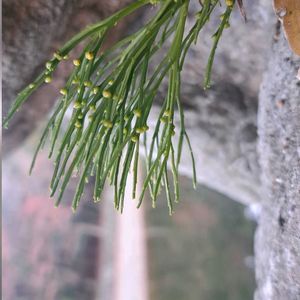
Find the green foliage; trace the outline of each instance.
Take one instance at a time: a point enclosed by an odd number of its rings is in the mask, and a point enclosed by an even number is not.
[[[87,28],[68,41],[46,64],[45,69],[36,80],[20,93],[4,121],[5,126],[27,98],[45,82],[49,83],[57,66],[62,60],[67,59],[71,50],[84,40],[86,44],[81,56],[73,61],[74,68],[65,85],[60,91],[61,97],[45,129],[37,148],[31,168],[32,171],[37,154],[50,135],[51,143],[49,157],[55,156],[55,170],[50,184],[51,196],[56,195],[56,205],[59,205],[71,176],[76,172],[79,179],[72,206],[75,211],[78,206],[86,183],[90,176],[95,176],[94,201],[99,201],[106,181],[113,185],[115,193],[114,201],[116,209],[123,210],[125,188],[129,171],[133,169],[134,186],[132,196],[136,197],[137,174],[139,159],[140,143],[145,145],[147,172],[137,206],[141,205],[145,192],[149,190],[154,206],[161,187],[165,187],[170,215],[173,210],[173,203],[179,200],[178,171],[184,139],[188,144],[192,158],[195,184],[196,175],[192,150],[184,125],[184,114],[180,101],[180,75],[186,54],[192,43],[197,41],[199,33],[208,21],[218,2],[217,0],[205,0],[199,6],[194,25],[185,37],[184,33],[190,0],[168,0],[162,1],[138,0],[103,21]],[[102,50],[102,45],[110,31],[119,21],[136,10],[148,4],[159,5],[156,15],[138,31],[119,41],[106,50]],[[155,98],[163,80],[168,83],[168,90],[162,105],[154,131],[151,135],[151,146],[147,149],[146,133],[149,129],[147,122]],[[205,87],[209,87],[212,66],[216,48],[223,31],[228,25],[233,3],[226,1],[226,8],[217,31],[213,36],[214,42],[208,62],[205,78]],[[153,69],[151,63],[156,53],[161,49],[167,39],[171,39],[171,46],[157,65]],[[62,125],[68,108],[72,108],[72,115],[65,130]],[[174,113],[177,108],[180,118],[180,127],[176,128],[174,122]],[[171,168],[173,178],[171,186],[166,166]],[[178,143],[176,147],[173,143],[174,135],[178,135]],[[175,193],[171,192],[172,185]]]

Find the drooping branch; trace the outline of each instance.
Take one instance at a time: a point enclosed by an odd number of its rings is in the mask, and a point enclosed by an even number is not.
[[[205,59],[209,53],[209,45],[211,41],[211,34],[218,23],[218,18],[212,20],[207,29],[200,37],[201,41],[193,47],[187,57],[187,62],[182,81],[183,104],[186,110],[188,130],[191,136],[191,142],[195,152],[198,171],[199,181],[228,195],[235,199],[244,203],[252,203],[260,199],[259,192],[259,181],[256,151],[256,110],[257,104],[256,97],[267,48],[270,37],[267,29],[272,26],[269,19],[261,19],[262,12],[270,11],[270,4],[262,1],[258,4],[247,5],[248,23],[244,25],[237,10],[232,17],[231,26],[235,28],[229,33],[225,33],[225,42],[219,46],[213,76],[215,84],[212,89],[204,92],[201,87],[202,76],[205,65]],[[56,88],[62,85],[64,75],[61,71],[57,84],[52,88],[46,87],[32,98],[33,102],[25,108],[26,113],[22,114],[16,126],[11,127],[10,134],[5,140],[5,145],[10,144],[10,141],[20,141],[20,137],[31,131],[31,125],[44,115],[47,109],[40,109],[44,106],[51,107],[51,101],[44,98],[47,93],[53,97]],[[189,151],[184,149],[182,166],[181,171],[187,175],[191,175],[190,168]],[[4,84],[4,92],[13,95],[16,91],[7,80]],[[69,24],[74,24],[76,19],[65,14],[61,16]],[[55,34],[51,36],[39,35],[40,39],[50,38],[53,45]],[[34,65],[28,60],[27,68],[34,71]],[[19,78],[19,84],[24,85],[29,79]],[[20,64],[14,73],[18,75],[23,68]],[[5,40],[7,49],[12,47],[8,38]],[[30,48],[33,54],[40,49],[35,46]],[[31,34],[37,34],[36,27],[32,25]],[[27,37],[26,32],[19,32],[23,39]],[[9,103],[13,98],[8,96],[4,99]],[[240,48],[247,52],[240,54]],[[139,22],[147,18],[147,13]],[[84,10],[81,6],[81,12],[84,16]],[[251,36],[248,32],[251,26]],[[117,32],[122,33],[122,28]],[[225,77],[227,82],[222,82]],[[28,18],[26,22],[32,22]],[[46,44],[41,40],[40,44]],[[37,55],[35,61],[39,61]],[[233,44],[238,46],[232,48]],[[191,8],[196,10],[196,6]],[[5,30],[9,34],[10,30]],[[24,51],[28,51],[25,46]]]

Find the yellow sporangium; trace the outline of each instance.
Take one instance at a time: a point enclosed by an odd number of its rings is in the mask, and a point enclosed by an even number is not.
[[[103,97],[106,98],[111,98],[112,95],[110,91],[108,90],[104,90],[102,93]]]
[[[141,109],[136,109],[133,111],[134,115],[138,118],[141,117],[142,114]]]
[[[74,65],[78,67],[79,65],[80,67],[81,61],[78,59],[74,59],[73,62]]]
[[[60,93],[61,95],[66,96],[67,94],[67,89],[63,88],[61,90],[60,88]]]
[[[94,93],[92,94],[97,94],[99,90],[99,87],[94,87],[92,91]]]
[[[92,60],[94,58],[94,54],[91,52],[86,52],[85,54],[85,58],[88,60]]]
[[[56,52],[53,54],[54,58],[55,58],[60,61],[64,58],[57,52]]]
[[[73,109],[78,109],[82,107],[81,102],[77,100],[76,102],[75,100],[73,107],[75,108]]]
[[[85,87],[91,87],[92,86],[92,82],[90,81],[85,81],[84,84]]]
[[[77,128],[81,128],[82,126],[81,120],[80,122],[78,119],[75,123],[75,127]]]
[[[103,120],[102,122],[104,127],[105,127],[109,129],[113,127],[113,125],[111,121],[109,120]]]
[[[131,141],[135,143],[138,141],[138,137],[139,136],[135,135],[133,137],[132,135]]]
[[[46,76],[44,80],[45,83],[50,83],[52,80],[53,79],[49,76]]]
[[[232,7],[234,4],[234,0],[225,0],[225,4],[229,7]]]
[[[49,61],[47,62],[46,62],[45,66],[47,70],[52,71],[53,71],[53,66],[51,62]]]

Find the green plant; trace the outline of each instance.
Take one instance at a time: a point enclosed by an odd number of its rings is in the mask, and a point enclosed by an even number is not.
[[[199,11],[196,15],[194,24],[188,33],[184,34],[190,0],[166,0],[162,1],[146,0],[138,0],[106,19],[85,29],[70,40],[59,50],[53,54],[53,58],[46,63],[46,68],[36,79],[20,93],[4,121],[5,126],[28,97],[44,83],[49,83],[57,66],[62,60],[67,59],[70,51],[82,41],[86,41],[85,47],[79,58],[74,60],[74,68],[65,85],[60,91],[61,97],[43,133],[32,162],[31,171],[34,165],[37,154],[51,134],[51,141],[49,157],[55,156],[55,170],[50,184],[51,196],[57,195],[56,206],[61,202],[66,187],[73,173],[77,172],[79,179],[72,206],[75,211],[78,206],[89,176],[95,176],[94,201],[99,201],[105,183],[108,179],[114,187],[114,201],[116,209],[123,210],[125,188],[129,170],[133,168],[134,185],[132,197],[136,197],[137,172],[139,160],[140,142],[145,146],[147,172],[138,204],[141,205],[145,192],[148,187],[154,207],[161,186],[165,187],[170,214],[173,212],[173,202],[179,201],[178,166],[180,162],[183,143],[186,139],[192,157],[195,185],[196,177],[193,154],[184,123],[184,114],[180,101],[180,75],[186,54],[191,44],[197,41],[199,33],[208,21],[216,6],[221,3],[216,0],[203,0],[199,5]],[[141,7],[149,5],[160,5],[155,16],[139,30],[116,43],[108,49],[100,50],[108,33],[119,21]],[[226,8],[221,17],[221,21],[213,37],[213,44],[206,69],[204,87],[209,87],[214,55],[223,30],[229,26],[229,20],[235,0],[225,0]],[[168,81],[168,90],[151,137],[150,147],[147,149],[147,121],[157,92],[163,80]],[[168,39],[172,39],[171,46],[156,67],[150,68],[151,61]],[[62,125],[67,111],[72,106],[73,112],[65,131]],[[174,119],[175,108],[179,110],[180,124],[179,129],[175,128]],[[173,179],[171,184],[167,171],[168,163],[171,168]],[[178,137],[178,147],[173,146],[173,137],[176,133]],[[173,196],[171,192],[172,185],[174,189]]]

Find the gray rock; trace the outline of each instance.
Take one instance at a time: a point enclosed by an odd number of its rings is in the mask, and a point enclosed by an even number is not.
[[[265,74],[260,93],[260,102],[258,119],[259,137],[258,149],[260,156],[260,163],[262,170],[262,179],[264,196],[262,204],[262,210],[255,240],[256,272],[257,283],[256,300],[300,300],[300,294],[300,82],[296,77],[297,71],[300,66],[300,58],[292,54],[281,32],[274,45],[268,68]]]

